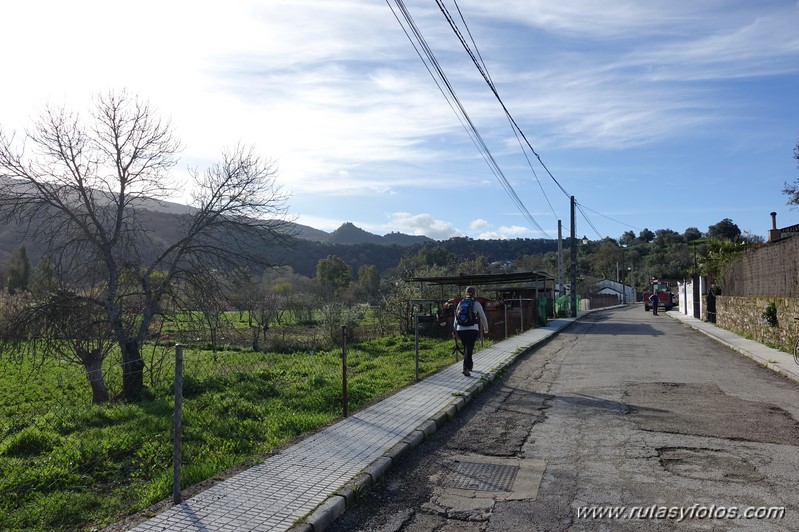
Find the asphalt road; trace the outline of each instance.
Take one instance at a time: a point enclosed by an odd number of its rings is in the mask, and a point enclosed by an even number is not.
[[[799,386],[663,314],[654,316],[639,305],[589,314],[534,351],[522,357],[454,419],[394,467],[328,530],[373,532],[571,530],[799,530]]]

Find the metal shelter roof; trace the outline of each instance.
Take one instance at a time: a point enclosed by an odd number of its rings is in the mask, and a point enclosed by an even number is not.
[[[457,285],[461,286],[474,285],[500,284],[530,282],[540,282],[555,281],[556,278],[544,272],[531,272],[522,272],[491,274],[461,274],[454,276],[420,277],[411,278],[410,281],[426,282],[427,283],[441,285]]]

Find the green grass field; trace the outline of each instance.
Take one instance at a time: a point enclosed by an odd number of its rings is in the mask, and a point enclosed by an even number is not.
[[[173,359],[149,359],[145,382],[149,384],[148,400],[135,404],[114,403],[92,406],[90,390],[80,368],[53,361],[41,367],[6,363],[0,375],[0,530],[90,530],[100,528],[171,496],[172,486]],[[341,350],[280,354],[233,350],[212,351],[184,349],[184,419],[182,483],[183,489],[260,455],[341,417]],[[393,336],[348,346],[348,395],[351,412],[414,382],[414,337]],[[420,377],[429,375],[453,363],[452,340],[420,338]],[[109,391],[119,390],[117,363],[107,359]]]

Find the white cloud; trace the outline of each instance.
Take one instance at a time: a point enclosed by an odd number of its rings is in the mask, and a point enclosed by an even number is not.
[[[444,240],[458,236],[464,236],[449,222],[439,220],[428,214],[413,214],[405,212],[396,212],[392,213],[390,222],[383,227],[392,228],[388,231],[396,231],[414,235],[423,235],[436,240]]]
[[[473,221],[469,224],[469,228],[474,231],[478,231],[486,228],[490,225],[487,220],[481,219],[477,219]]]
[[[673,18],[664,13],[668,4],[664,2],[638,2],[633,0],[619,1],[602,5],[599,10],[596,3],[590,0],[581,0],[566,2],[552,2],[545,0],[509,0],[504,2],[501,9],[494,3],[477,2],[470,3],[471,9],[480,12],[482,16],[525,24],[540,31],[563,36],[576,36],[596,38],[629,38],[630,34],[649,35],[665,22],[674,22]]]
[[[501,233],[510,237],[515,237],[525,235],[529,235],[531,232],[530,228],[521,226],[504,226],[499,229]]]
[[[497,237],[533,235],[515,228],[512,201],[503,193],[386,5],[365,0],[242,0],[235,2],[141,0],[134,9],[98,0],[71,2],[29,0],[6,3],[0,23],[0,48],[13,51],[4,55],[4,68],[15,80],[0,87],[0,117],[6,130],[23,128],[47,101],[74,103],[82,111],[95,92],[126,87],[146,98],[172,121],[185,145],[183,164],[202,168],[219,159],[221,148],[240,142],[275,160],[280,184],[297,198],[307,225],[331,230],[370,207],[359,227],[400,231],[442,238],[468,233]],[[554,3],[547,0],[463,0],[460,6],[505,104],[565,189],[614,203],[637,204],[644,178],[663,183],[663,165],[677,159],[686,161],[675,172],[687,176],[696,165],[682,149],[689,143],[706,157],[729,137],[724,153],[701,171],[719,172],[724,159],[752,160],[758,174],[791,175],[796,163],[790,158],[796,121],[790,93],[799,70],[799,10],[795,1],[731,2],[724,0],[621,0],[599,7],[591,0]],[[433,3],[413,0],[406,2],[471,117],[514,187],[529,180],[529,171],[501,108]],[[466,227],[436,218],[436,200],[444,195],[450,206],[474,201],[475,187],[491,218]],[[777,134],[788,138],[784,165],[761,171],[771,160],[753,161],[774,145]],[[548,210],[538,191],[519,193],[532,213]],[[607,199],[599,188],[630,191],[630,197]],[[602,185],[626,172],[629,181],[623,189]],[[766,213],[785,200],[780,197],[754,206]],[[630,170],[637,153],[649,160]],[[785,109],[780,114],[763,112],[768,105]],[[386,212],[404,212],[383,224]],[[538,173],[545,187],[554,187],[546,175]],[[778,197],[783,177],[773,187]],[[745,77],[754,82],[742,88]]]
[[[529,228],[520,226],[503,226],[494,231],[486,231],[479,234],[478,239],[498,239],[527,238],[533,238],[533,233]]]

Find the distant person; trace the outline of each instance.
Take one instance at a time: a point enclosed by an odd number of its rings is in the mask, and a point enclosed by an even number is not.
[[[467,286],[464,297],[456,308],[453,323],[454,334],[460,338],[464,348],[463,369],[463,375],[470,376],[473,366],[473,353],[475,344],[480,332],[481,325],[484,334],[488,334],[488,321],[481,304],[475,298],[476,290],[474,286]]]
[[[653,292],[651,296],[649,298],[649,302],[650,300],[653,310],[653,315],[658,315],[658,310],[659,300],[658,296],[656,292]]]

